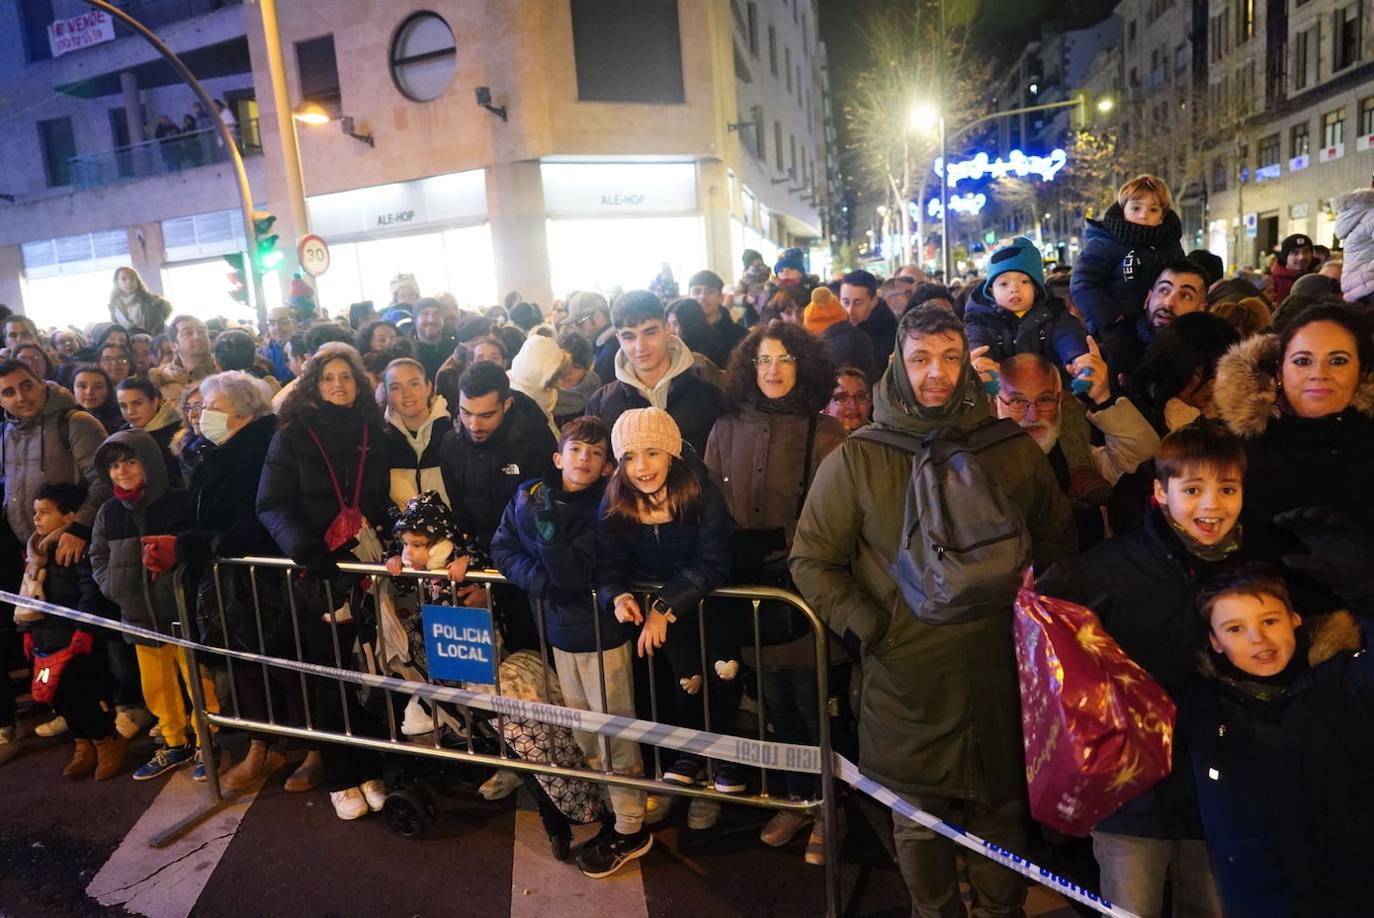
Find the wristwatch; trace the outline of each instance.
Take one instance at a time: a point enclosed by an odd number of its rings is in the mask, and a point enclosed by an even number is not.
[[[656,597],[650,606],[651,610],[657,612],[665,617],[669,623],[675,623],[676,619],[671,607],[660,597]]]

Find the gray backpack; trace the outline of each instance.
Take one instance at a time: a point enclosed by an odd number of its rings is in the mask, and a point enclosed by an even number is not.
[[[980,454],[1025,433],[1013,422],[1003,418],[968,431],[941,427],[920,438],[888,430],[864,428],[851,436],[904,452],[912,457],[911,481],[905,497],[902,539],[890,570],[905,600],[917,618],[932,625],[967,622],[1011,608],[1032,555],[1030,535],[1021,512],[979,459]]]

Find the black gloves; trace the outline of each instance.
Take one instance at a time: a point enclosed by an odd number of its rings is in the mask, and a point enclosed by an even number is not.
[[[1363,529],[1347,516],[1324,507],[1306,507],[1285,512],[1274,517],[1275,525],[1298,537],[1308,549],[1309,553],[1285,555],[1282,559],[1284,566],[1329,588],[1341,599],[1353,607],[1369,608],[1374,605],[1374,548]]]

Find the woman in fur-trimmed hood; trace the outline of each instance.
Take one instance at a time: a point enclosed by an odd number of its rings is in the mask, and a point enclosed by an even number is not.
[[[1255,335],[1232,348],[1218,364],[1214,393],[1216,411],[1230,430],[1245,441],[1249,461],[1242,518],[1246,542],[1254,557],[1275,561],[1300,547],[1272,524],[1276,514],[1299,507],[1324,507],[1350,514],[1366,535],[1374,539],[1374,481],[1365,464],[1374,451],[1374,342],[1368,321],[1337,301],[1312,305],[1287,325],[1282,334]],[[1294,580],[1295,599],[1302,608],[1332,608],[1330,598],[1312,590],[1315,585]]]

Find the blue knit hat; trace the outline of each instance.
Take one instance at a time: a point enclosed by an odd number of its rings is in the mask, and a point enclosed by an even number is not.
[[[799,251],[787,250],[781,256],[774,266],[774,275],[778,275],[785,268],[792,268],[804,274],[806,270]]]
[[[1043,294],[1044,290],[1043,259],[1033,240],[1024,236],[1016,236],[1005,246],[995,251],[991,256],[988,263],[988,272],[982,292],[985,297],[992,299],[992,285],[997,276],[1008,271],[1018,271],[1029,276],[1037,289]]]

